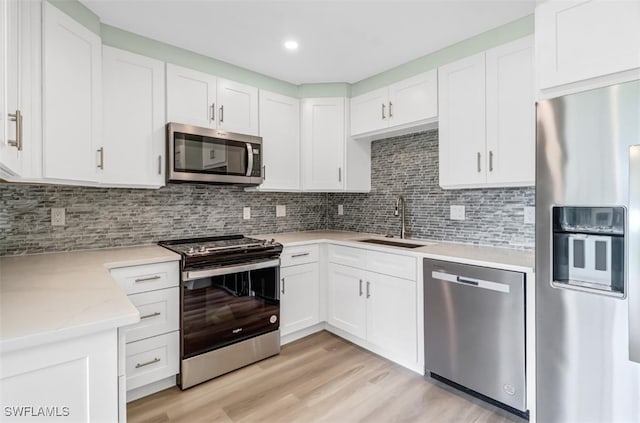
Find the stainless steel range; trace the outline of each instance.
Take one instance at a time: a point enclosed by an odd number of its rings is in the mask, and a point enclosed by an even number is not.
[[[281,244],[272,241],[265,241],[236,235],[229,236],[160,241],[159,245],[181,254],[181,369],[178,386],[185,389],[254,362],[279,353],[280,347],[279,318],[279,280]]]

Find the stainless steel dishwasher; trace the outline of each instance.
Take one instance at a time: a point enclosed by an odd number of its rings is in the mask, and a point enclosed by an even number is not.
[[[424,259],[424,296],[425,362],[426,374],[490,401],[497,401],[499,405],[519,415],[526,415],[525,338],[525,276],[521,273],[433,260]]]

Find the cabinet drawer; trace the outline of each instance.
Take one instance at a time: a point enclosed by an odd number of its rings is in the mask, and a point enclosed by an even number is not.
[[[127,344],[126,349],[126,382],[127,390],[131,390],[139,387],[171,376],[179,373],[179,332],[175,331],[167,334],[145,339]]]
[[[165,289],[129,295],[128,298],[136,307],[140,313],[140,322],[123,328],[126,338],[127,343],[178,330],[179,328],[179,287],[175,287]]]
[[[281,255],[281,267],[285,267],[302,264],[317,262],[319,259],[319,249],[318,245],[302,245],[304,246],[286,247]]]
[[[366,260],[366,269],[369,271],[388,275],[396,277],[415,281],[417,276],[417,262],[415,257],[410,257],[396,254],[374,251],[367,251]]]
[[[328,261],[332,263],[345,265],[348,266],[360,268],[365,268],[366,262],[366,250],[336,245],[329,245],[328,252]]]
[[[179,262],[176,261],[172,262],[168,262],[111,269],[110,273],[113,277],[127,294],[133,294],[171,287],[179,285]]]

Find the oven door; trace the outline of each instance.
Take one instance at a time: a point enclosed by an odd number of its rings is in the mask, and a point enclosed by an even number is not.
[[[182,359],[188,358],[265,333],[279,329],[279,259],[270,259],[246,264],[184,272],[181,292],[182,308]]]

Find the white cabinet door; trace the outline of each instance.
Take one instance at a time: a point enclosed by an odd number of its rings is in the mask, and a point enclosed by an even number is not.
[[[205,73],[166,63],[166,107],[167,121],[193,125],[203,127],[216,128],[216,77]]]
[[[258,135],[259,131],[258,106],[258,89],[254,87],[228,80],[218,78],[217,85],[217,96],[218,108],[217,112],[218,128],[232,132],[253,135]]]
[[[533,186],[535,182],[535,107],[534,90],[533,35],[486,51],[486,135],[488,164],[487,169],[487,183],[496,185]]]
[[[438,72],[439,96],[439,163],[440,187],[452,187],[479,184],[486,182],[485,131],[485,61],[484,52],[440,67]]]
[[[319,190],[342,190],[344,186],[345,109],[345,98],[309,98],[302,101],[302,142],[303,188],[310,191]]]
[[[164,186],[163,171],[163,163],[165,138],[164,113],[165,98],[164,83],[164,62],[111,47],[103,46],[103,130],[104,168],[101,172],[100,181],[109,184],[118,184],[148,186]]]
[[[535,16],[536,57],[539,88],[543,89],[632,69],[640,67],[640,1],[583,0],[573,1],[548,1],[536,7]]]
[[[260,89],[260,135],[263,139],[264,182],[260,189],[285,190],[301,190],[300,177],[300,100],[266,91]]]
[[[388,107],[389,127],[399,126],[436,118],[438,114],[437,91],[437,71],[434,70],[412,77],[389,86],[389,100]]]
[[[389,124],[388,99],[388,88],[384,87],[350,99],[351,114],[351,135],[362,134],[386,128]]]
[[[49,178],[78,181],[94,181],[97,176],[97,169],[100,164],[100,155],[97,149],[100,144],[101,130],[101,42],[100,37],[49,3],[43,1],[43,173],[44,177]]]
[[[20,25],[21,21],[20,6],[17,0],[0,0],[0,21],[2,25],[0,32],[0,56],[3,64],[0,69],[0,170],[12,176],[18,176],[22,174],[22,152],[20,128],[17,123],[16,111],[23,113],[20,102],[19,91],[21,82],[20,73]]]
[[[366,307],[364,271],[349,267],[332,263],[328,263],[328,268],[328,323],[353,335],[364,339],[366,336]]]
[[[367,339],[372,343],[387,351],[396,358],[412,362],[417,361],[417,321],[416,282],[371,272],[367,272],[366,279],[367,313]]]
[[[280,331],[283,336],[314,325],[319,322],[319,266],[316,262],[306,264],[282,268],[281,271],[281,314]]]

